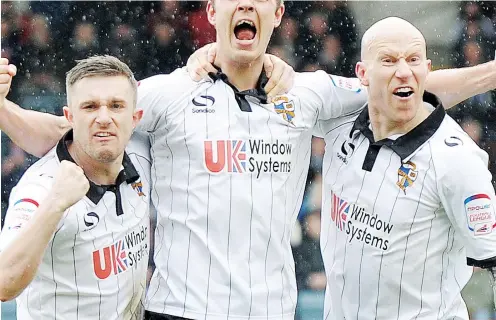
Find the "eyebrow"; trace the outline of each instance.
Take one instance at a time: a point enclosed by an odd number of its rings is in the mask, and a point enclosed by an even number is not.
[[[82,101],[79,105],[81,106],[94,103],[95,104],[100,104],[100,99],[89,99]],[[108,102],[112,103],[116,103],[115,102],[127,104],[125,99],[119,98],[114,97],[109,100],[107,100],[107,104]]]

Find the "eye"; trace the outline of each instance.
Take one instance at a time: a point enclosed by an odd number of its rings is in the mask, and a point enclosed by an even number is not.
[[[420,57],[416,56],[414,56],[410,58],[410,62],[415,63],[421,62],[420,61]]]
[[[125,106],[121,103],[116,102],[112,103],[111,107],[114,109],[119,109],[124,107]]]
[[[87,104],[82,107],[82,108],[86,110],[92,110],[96,108],[97,106],[94,104]]]
[[[392,58],[390,57],[384,57],[386,58],[382,58],[381,61],[384,65],[392,65],[394,62]]]

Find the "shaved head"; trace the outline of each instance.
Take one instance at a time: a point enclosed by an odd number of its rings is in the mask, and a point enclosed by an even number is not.
[[[377,22],[370,27],[363,35],[361,45],[361,60],[364,61],[370,59],[370,53],[373,51],[372,48],[376,42],[381,40],[386,37],[399,36],[399,37],[406,36],[414,38],[422,42],[425,48],[425,39],[420,31],[414,26],[406,20],[396,17],[388,17]]]

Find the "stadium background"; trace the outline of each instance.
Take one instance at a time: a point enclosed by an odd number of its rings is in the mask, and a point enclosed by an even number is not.
[[[10,98],[24,107],[60,114],[65,101],[64,75],[73,65],[74,60],[94,54],[113,54],[129,63],[138,80],[158,73],[167,73],[185,64],[187,58],[194,50],[215,39],[215,34],[204,13],[206,2],[165,1],[159,2],[68,2],[31,1],[13,2],[1,1],[1,55],[17,65],[18,73],[13,82]],[[496,2],[408,2],[404,1],[384,2],[286,1],[286,14],[281,26],[274,34],[269,50],[289,63],[298,71],[323,70],[338,75],[353,76],[361,34],[375,21],[389,15],[401,16],[412,22],[425,34],[434,68],[470,66],[494,59],[495,45]],[[302,320],[311,319],[322,319],[321,308],[325,281],[319,245],[321,164],[323,149],[323,140],[314,139],[306,193],[292,241],[296,266],[299,295],[298,317]],[[491,157],[491,171],[496,167],[496,148],[491,145],[496,139],[494,91],[467,100],[450,112],[477,143],[488,151]],[[6,136],[2,134],[2,194],[2,223],[8,201],[9,192],[29,165],[36,159],[26,154],[11,142]],[[473,320],[495,319],[491,288],[486,274],[477,270],[464,293]],[[15,319],[13,303],[2,304],[3,320]]]

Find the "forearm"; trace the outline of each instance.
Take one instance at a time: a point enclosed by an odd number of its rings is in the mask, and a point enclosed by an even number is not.
[[[446,69],[434,71],[429,74],[426,84],[426,90],[435,94],[440,98],[445,108],[449,108],[473,96],[492,90],[496,87],[496,61],[491,61],[477,66],[455,69]]]
[[[38,157],[45,155],[71,127],[65,118],[45,113],[28,110],[22,108],[10,101],[5,100],[5,105],[0,110],[0,130],[4,131],[9,136],[11,140],[25,151]]]
[[[62,216],[64,211],[55,211],[49,203],[41,204],[31,220],[27,223],[23,227],[17,238],[0,253],[0,301],[7,301],[13,299],[17,296],[27,287],[34,277],[44,254],[47,246],[53,235]]]

